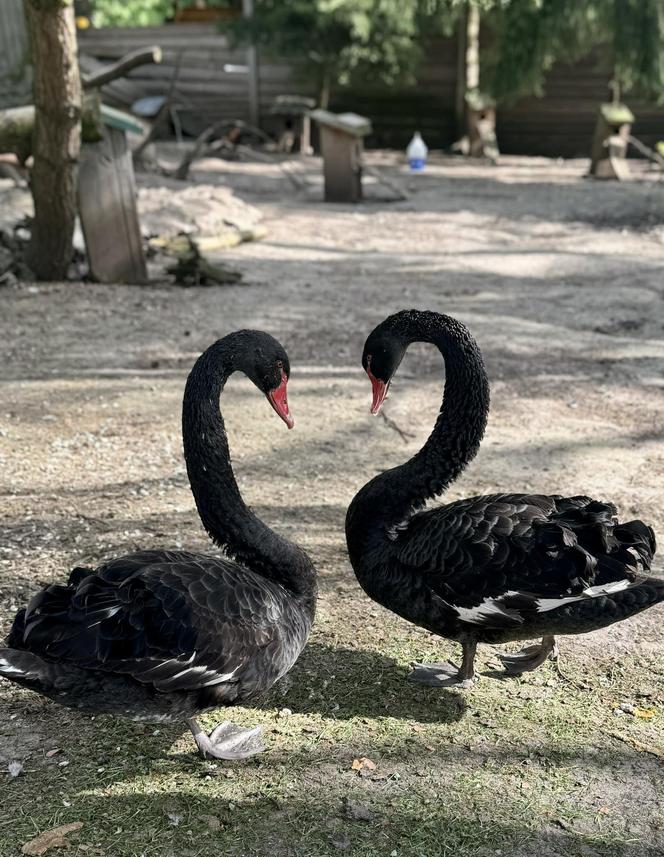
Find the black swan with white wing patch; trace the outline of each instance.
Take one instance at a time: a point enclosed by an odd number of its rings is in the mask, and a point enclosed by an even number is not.
[[[664,579],[647,575],[656,548],[653,530],[639,520],[619,524],[614,505],[585,497],[503,494],[475,497],[420,512],[425,503],[445,491],[479,450],[489,411],[489,386],[480,350],[465,326],[451,317],[427,311],[401,311],[382,322],[367,338],[362,361],[373,387],[372,413],[377,413],[408,345],[419,340],[437,346],[444,357],[446,376],[443,404],[434,429],[425,445],[409,462],[379,474],[360,490],[347,511],[346,528],[349,556],[359,582],[370,597],[409,621],[463,645],[462,666],[447,663],[415,664],[410,679],[434,686],[469,686],[474,678],[474,660],[477,643],[500,643],[542,636],[542,643],[502,657],[507,673],[516,674],[536,668],[555,652],[555,634],[578,634],[608,626],[664,600]]]
[[[226,759],[244,758],[262,750],[259,727],[244,730],[226,721],[207,736],[193,716],[211,708],[239,704],[267,690],[292,667],[305,644],[314,618],[316,595],[316,571],[304,551],[268,528],[243,502],[233,474],[224,423],[219,410],[219,398],[228,377],[237,370],[246,373],[290,428],[293,424],[287,403],[288,357],[277,340],[260,331],[238,331],[216,342],[201,355],[188,377],[183,404],[183,441],[188,474],[201,521],[216,544],[225,547],[229,557],[150,549],[107,562],[95,569],[75,568],[66,585],[47,585],[16,617],[5,647],[0,649],[0,675],[75,709],[124,715],[144,721],[186,718],[202,755]]]

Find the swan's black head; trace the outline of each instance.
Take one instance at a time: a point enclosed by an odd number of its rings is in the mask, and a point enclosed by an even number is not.
[[[235,367],[246,374],[259,390],[265,394],[274,410],[284,421],[289,429],[293,427],[294,421],[289,411],[287,395],[287,384],[290,374],[290,366],[288,356],[282,345],[273,337],[262,331],[241,331],[236,334],[238,346],[234,349]]]
[[[362,364],[372,384],[373,398],[371,409],[372,414],[377,415],[387,395],[392,377],[396,371],[405,353],[406,344],[393,325],[386,323],[391,321],[392,317],[376,327],[366,340],[362,358]]]

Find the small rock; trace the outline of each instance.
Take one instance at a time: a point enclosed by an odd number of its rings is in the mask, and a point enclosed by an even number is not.
[[[344,798],[343,801],[343,811],[346,818],[357,821],[363,821],[367,822],[372,821],[374,816],[366,806],[356,803]]]
[[[215,816],[211,815],[200,815],[200,820],[207,825],[209,829],[215,832],[219,831],[221,828],[221,822],[219,818]]]
[[[348,835],[342,832],[343,833],[339,833],[332,837],[331,842],[334,847],[340,850],[348,850],[351,846],[351,841]]]

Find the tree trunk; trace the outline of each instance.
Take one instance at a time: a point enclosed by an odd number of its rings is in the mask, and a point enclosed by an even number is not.
[[[34,101],[36,110],[33,143],[34,163],[31,182],[35,211],[29,259],[29,264],[38,279],[57,280],[65,278],[72,258],[72,243],[76,213],[76,187],[81,138],[81,84],[78,66],[75,21],[72,0],[24,0],[34,67]]]

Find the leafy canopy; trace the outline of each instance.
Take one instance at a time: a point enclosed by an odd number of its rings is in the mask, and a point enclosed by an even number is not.
[[[254,42],[273,54],[302,62],[306,71],[315,76],[324,102],[332,84],[349,85],[357,82],[387,84],[412,81],[421,51],[418,38],[427,7],[437,5],[433,0],[256,0],[254,17],[250,20],[240,19],[228,23],[223,27],[236,43]]]
[[[483,83],[496,99],[503,102],[528,93],[541,94],[545,72],[557,61],[572,62],[586,55],[594,48],[612,64],[614,79],[622,90],[635,91],[642,95],[660,100],[664,94],[664,0],[497,0],[483,3],[486,10],[485,23],[491,34],[491,43],[484,56]]]

